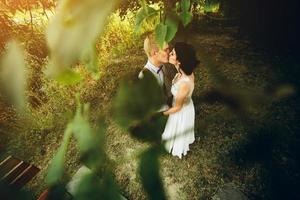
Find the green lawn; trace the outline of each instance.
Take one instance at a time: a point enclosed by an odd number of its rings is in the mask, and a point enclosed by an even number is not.
[[[161,175],[169,198],[179,200],[210,199],[218,189],[227,183],[233,183],[243,191],[250,199],[264,198],[268,188],[266,184],[268,169],[263,162],[246,162],[239,153],[243,153],[253,133],[259,133],[259,127],[268,127],[272,123],[277,120],[284,124],[285,108],[289,113],[287,117],[293,118],[294,113],[289,107],[278,106],[262,101],[255,103],[243,99],[249,117],[255,126],[247,126],[241,122],[241,116],[234,113],[230,107],[225,105],[220,101],[208,103],[202,100],[201,96],[208,90],[222,83],[223,89],[240,94],[245,98],[250,94],[258,94],[273,85],[276,75],[271,69],[272,65],[263,52],[253,48],[248,41],[235,38],[237,28],[233,27],[222,28],[214,27],[204,31],[200,29],[189,33],[188,42],[192,43],[196,48],[202,63],[196,71],[196,84],[193,97],[196,111],[196,141],[192,144],[188,155],[181,160],[176,157],[166,155],[161,158]],[[101,78],[97,81],[93,81],[87,76],[84,81],[84,87],[72,86],[64,87],[47,80],[42,79],[41,84],[46,85],[45,97],[41,105],[32,109],[34,122],[23,120],[18,120],[13,110],[1,106],[1,124],[6,125],[0,138],[5,148],[5,154],[13,154],[38,166],[42,170],[28,186],[36,195],[45,189],[44,177],[50,161],[60,144],[64,130],[70,116],[69,110],[75,110],[74,99],[75,91],[79,91],[84,102],[90,102],[92,111],[91,120],[95,124],[100,114],[105,114],[108,125],[106,136],[106,151],[114,166],[113,170],[117,181],[124,196],[130,199],[146,199],[137,173],[138,155],[147,145],[133,139],[116,125],[110,115],[111,103],[121,79],[125,74],[137,75],[138,70],[142,68],[146,61],[146,57],[142,50],[141,43],[124,50],[109,58],[108,64],[101,68]],[[67,156],[67,172],[71,175],[79,168],[78,153],[76,147],[76,141],[72,140]],[[210,66],[217,70],[228,81],[222,82],[210,72]],[[280,119],[272,118],[279,113]],[[281,158],[279,153],[275,157]]]

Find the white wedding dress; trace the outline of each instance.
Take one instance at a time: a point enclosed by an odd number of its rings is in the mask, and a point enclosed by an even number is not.
[[[171,90],[174,97],[173,100],[173,105],[174,105],[177,93],[178,93],[180,86],[183,82],[190,84],[190,91],[188,95],[185,100],[184,104],[180,111],[169,115],[162,137],[163,141],[165,141],[165,147],[168,152],[175,156],[178,156],[181,160],[182,155],[186,155],[189,150],[189,145],[194,142],[195,138],[194,134],[195,112],[193,102],[191,98],[194,88],[194,83],[190,78],[186,77],[182,77],[178,80],[172,85]]]

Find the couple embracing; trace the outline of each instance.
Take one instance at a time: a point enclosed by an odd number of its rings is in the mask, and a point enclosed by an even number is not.
[[[161,109],[164,115],[169,116],[163,133],[162,138],[165,143],[166,150],[173,155],[182,158],[182,155],[186,155],[189,150],[189,145],[194,142],[195,138],[194,134],[195,112],[193,102],[191,98],[194,88],[194,74],[193,72],[195,68],[199,63],[196,57],[195,49],[189,44],[182,42],[177,42],[172,50],[168,44],[164,44],[163,48],[160,48],[155,40],[154,34],[150,34],[145,38],[144,45],[144,50],[148,58],[147,63],[139,74],[139,78],[142,78],[144,73],[151,73],[155,77],[162,88],[166,97],[166,104]]]

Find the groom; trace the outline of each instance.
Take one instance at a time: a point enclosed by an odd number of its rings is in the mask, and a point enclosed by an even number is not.
[[[143,74],[146,73],[152,73],[155,78],[156,78],[158,82],[162,87],[165,95],[166,103],[167,107],[166,105],[162,110],[166,110],[168,105],[170,107],[172,107],[172,101],[173,97],[171,92],[172,80],[177,72],[176,68],[172,65],[168,63],[169,61],[170,46],[166,43],[164,44],[163,48],[159,48],[159,46],[155,39],[155,37],[154,33],[149,33],[146,37],[144,41],[144,50],[148,58],[148,60],[146,64],[142,70],[140,72],[138,76],[140,79],[143,78]]]

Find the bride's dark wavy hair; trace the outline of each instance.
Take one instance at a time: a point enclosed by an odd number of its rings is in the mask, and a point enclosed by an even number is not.
[[[200,61],[197,58],[195,48],[191,45],[184,42],[176,42],[174,46],[177,58],[177,60],[181,63],[180,65],[180,69],[183,70],[184,73],[188,75],[191,75],[195,68],[199,65]]]

